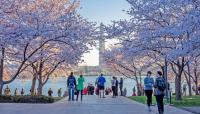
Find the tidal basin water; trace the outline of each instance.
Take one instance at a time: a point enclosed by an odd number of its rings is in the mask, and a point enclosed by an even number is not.
[[[59,77],[55,78],[50,78],[48,82],[44,85],[43,90],[43,94],[46,95],[47,95],[47,92],[50,87],[53,91],[53,96],[57,96],[57,92],[59,88],[62,88],[62,93],[64,93],[64,92],[67,88],[66,84],[67,80],[67,78],[63,77]],[[25,94],[30,94],[29,89],[30,91],[31,85],[31,80],[22,80],[16,79],[15,81],[9,84],[9,86],[12,92],[12,96],[14,93],[15,88],[17,88],[20,94],[21,89],[24,88],[25,90]],[[128,89],[127,90],[127,96],[131,96],[132,94],[132,90],[135,85],[136,87],[136,83],[133,79],[125,78],[124,79],[124,88]],[[87,86],[89,84],[87,83],[92,83],[94,85],[95,83],[95,79],[96,81],[97,76],[84,76],[85,80],[85,84],[83,85]],[[112,77],[110,76],[105,76],[106,80],[106,87],[111,87],[111,81]],[[173,86],[171,86],[174,91],[174,84],[170,84]],[[118,81],[119,79],[121,77],[118,77]],[[6,86],[5,84],[4,89]],[[76,79],[78,78],[77,76]]]

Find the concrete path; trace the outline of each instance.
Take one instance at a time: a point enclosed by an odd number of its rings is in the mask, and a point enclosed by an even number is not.
[[[82,102],[80,101],[76,102],[78,101],[71,102],[73,101],[68,102],[66,98],[56,103],[52,104],[0,104],[0,114],[156,114],[157,112],[156,107],[153,107],[153,111],[149,112],[147,110],[146,106],[123,97],[113,98],[112,98],[108,96],[104,99],[100,99],[96,96],[84,96],[84,100]],[[193,114],[186,111],[175,108],[174,107],[166,106],[166,110],[165,114]]]

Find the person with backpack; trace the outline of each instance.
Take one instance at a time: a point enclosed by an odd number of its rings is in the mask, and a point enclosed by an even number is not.
[[[71,73],[67,80],[67,84],[69,96],[69,100],[68,98],[69,102],[70,100],[74,101],[74,94],[76,86],[76,78],[74,76],[72,71]]]
[[[77,99],[76,99],[78,102],[79,92],[81,95],[81,102],[82,100],[83,94],[84,84],[85,80],[83,76],[84,75],[80,75],[80,77],[78,79],[77,94]]]
[[[150,107],[152,103],[152,96],[153,92],[154,80],[151,76],[152,72],[150,70],[149,72],[148,70],[147,75],[144,79],[144,88],[145,94],[147,98],[147,102],[148,110],[151,111],[151,108]]]
[[[99,77],[97,83],[98,81],[98,83],[99,97],[102,98],[102,94],[103,94],[103,98],[105,98],[104,89],[105,91],[105,84],[106,80],[103,74],[101,72],[101,75]]]
[[[157,78],[156,78],[154,87],[155,87],[154,93],[155,95],[158,108],[158,110],[159,114],[163,114],[164,112],[164,106],[163,101],[166,87],[166,83],[162,73],[161,71],[157,71]]]

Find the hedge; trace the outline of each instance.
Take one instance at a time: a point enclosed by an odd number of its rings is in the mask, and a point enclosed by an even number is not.
[[[54,98],[53,97],[41,96],[32,96],[28,95],[24,96],[6,96],[2,95],[4,96],[0,96],[0,103],[52,103],[54,102]]]

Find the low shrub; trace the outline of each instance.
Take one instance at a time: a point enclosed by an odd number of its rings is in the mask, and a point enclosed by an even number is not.
[[[53,97],[41,96],[33,96],[27,95],[25,96],[0,96],[0,103],[52,103],[54,102],[54,98]]]

